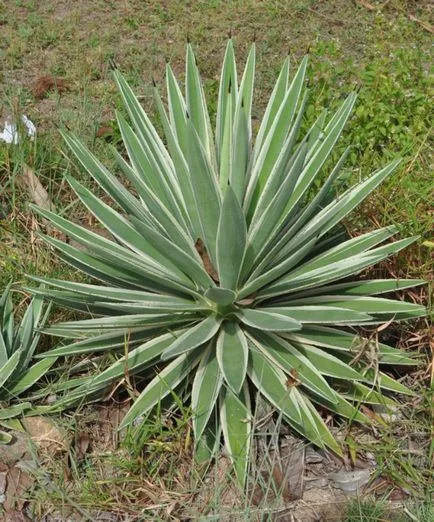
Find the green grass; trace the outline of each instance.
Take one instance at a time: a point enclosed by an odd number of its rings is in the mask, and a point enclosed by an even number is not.
[[[182,72],[187,34],[195,45],[208,99],[216,98],[219,70],[228,31],[232,31],[238,57],[245,58],[250,41],[256,36],[259,72],[255,96],[255,118],[259,118],[282,61],[290,49],[294,66],[310,48],[311,101],[306,126],[324,105],[333,108],[341,97],[356,88],[360,90],[356,111],[336,152],[350,144],[354,145],[344,174],[350,179],[364,176],[398,155],[405,158],[399,171],[376,192],[348,224],[351,230],[364,230],[387,224],[398,224],[403,235],[422,235],[416,246],[379,268],[376,275],[432,278],[433,250],[423,243],[433,240],[432,182],[433,138],[429,101],[434,93],[429,66],[432,61],[432,35],[407,17],[409,13],[429,23],[429,3],[398,0],[371,2],[379,8],[371,11],[354,1],[317,2],[309,0],[285,2],[279,0],[222,2],[218,0],[200,0],[196,2],[78,0],[72,3],[7,0],[0,4],[0,118],[27,114],[38,127],[37,140],[10,147],[0,141],[0,290],[11,278],[20,285],[29,273],[65,278],[72,276],[69,268],[58,262],[35,235],[43,227],[29,211],[29,195],[16,183],[24,164],[32,167],[57,209],[80,221],[88,219],[62,180],[66,170],[80,176],[65,156],[57,128],[64,126],[76,132],[109,167],[114,166],[108,142],[116,146],[119,137],[114,114],[120,103],[109,70],[108,61],[113,58],[137,91],[147,109],[153,112],[151,85],[152,76],[161,85],[167,59],[177,73]],[[166,478],[175,489],[176,468],[183,462],[189,415],[182,413],[169,429],[161,423],[147,422],[141,433],[131,434],[118,454],[79,463],[72,486],[63,484],[63,463],[53,462],[49,472],[53,490],[41,487],[34,492],[36,504],[68,505],[70,497],[86,507],[93,503],[114,510],[118,501],[129,502],[134,497],[122,496],[107,475],[107,469],[129,477],[129,492],[139,490],[145,475],[155,481],[168,443],[179,451],[167,461]],[[400,436],[405,441],[413,429],[429,433],[432,421],[428,391],[418,403],[409,405],[407,418],[399,422],[381,443],[364,445],[364,449],[374,449],[382,460],[381,473],[421,496],[429,490],[429,467],[422,474],[404,444],[395,443]],[[428,354],[428,326],[424,323],[391,335],[396,343]],[[41,100],[31,92],[34,81],[45,74],[65,78],[68,89],[62,94],[50,90]],[[408,511],[423,522],[433,519],[432,504],[409,506]],[[137,440],[145,441],[149,450],[146,472]],[[374,520],[368,511],[357,518],[357,505],[347,521]],[[113,128],[112,136],[96,137],[101,126]],[[412,298],[429,302],[429,291],[412,294]],[[420,334],[422,339],[413,343],[407,339]],[[431,460],[433,449],[423,447]],[[68,426],[73,434],[78,426]],[[421,382],[426,376],[421,369]]]
[[[346,515],[345,522],[431,522],[434,517],[434,505],[429,501],[417,504],[407,504],[395,510],[388,509],[387,503],[387,499],[378,501],[373,498],[364,500],[354,500],[349,503],[346,509]]]
[[[363,501],[357,500],[349,502],[346,512],[346,518],[345,522],[375,522],[386,521],[386,507],[384,502],[378,502],[372,499]]]

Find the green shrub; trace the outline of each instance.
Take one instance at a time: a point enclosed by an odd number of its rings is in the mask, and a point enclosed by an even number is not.
[[[48,357],[33,364],[33,356],[39,340],[40,335],[37,329],[45,323],[49,309],[42,318],[43,306],[43,301],[40,297],[34,298],[26,310],[20,324],[16,324],[10,290],[11,286],[9,283],[0,298],[0,425],[8,425],[10,420],[21,415],[32,407],[29,402],[16,402],[18,398],[44,376],[56,360],[56,357]],[[0,430],[0,443],[9,442],[12,437],[7,433]]]
[[[136,400],[121,424],[126,427],[150,411],[182,383],[191,382],[191,403],[197,458],[208,459],[218,450],[221,431],[240,483],[246,482],[253,417],[250,394],[255,387],[280,413],[293,429],[319,446],[327,447],[339,454],[341,450],[315,406],[363,423],[370,420],[356,408],[359,402],[393,404],[380,390],[411,394],[407,388],[378,369],[378,365],[414,364],[414,360],[397,349],[359,337],[351,327],[424,316],[424,307],[375,296],[424,283],[419,280],[354,280],[353,276],[413,243],[416,237],[389,243],[395,227],[388,227],[348,239],[336,226],[397,167],[397,160],[337,196],[334,183],[349,151],[345,152],[314,196],[306,197],[331,154],[356,101],[356,94],[350,94],[330,118],[324,111],[304,136],[300,131],[307,100],[305,85],[306,57],[289,82],[289,59],[284,63],[255,140],[252,139],[251,112],[255,67],[255,47],[250,51],[240,84],[237,77],[232,41],[228,41],[218,96],[215,139],[192,47],[187,46],[186,89],[184,97],[171,69],[167,67],[168,111],[155,89],[155,99],[166,138],[163,142],[120,72],[113,72],[131,123],[119,113],[118,123],[129,159],[114,151],[129,189],[70,134],[63,135],[72,153],[113,202],[100,199],[71,176],[66,178],[81,201],[111,235],[110,239],[38,207],[38,213],[80,246],[45,237],[64,261],[103,284],[86,284],[35,277],[50,288],[33,291],[65,307],[92,314],[92,318],[55,324],[46,331],[72,341],[45,354],[49,357],[109,352],[119,353],[119,358],[106,370],[72,383],[55,408],[67,407],[76,401],[98,397],[112,383],[127,374],[131,377],[156,367],[156,374]]]

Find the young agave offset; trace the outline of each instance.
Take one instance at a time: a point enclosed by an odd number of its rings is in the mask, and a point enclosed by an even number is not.
[[[34,385],[42,378],[55,362],[56,358],[47,358],[32,364],[35,350],[39,341],[40,334],[36,329],[43,325],[47,317],[48,310],[42,318],[43,300],[39,298],[34,298],[26,310],[21,322],[18,326],[15,325],[13,305],[10,294],[10,285],[8,285],[0,298],[0,426],[10,426],[11,420],[21,415],[32,407],[29,402],[16,401],[23,393]],[[0,430],[0,443],[8,443],[12,437],[7,433]]]
[[[73,154],[114,203],[113,208],[69,175],[67,179],[80,200],[113,236],[110,240],[39,207],[38,213],[81,246],[75,247],[51,237],[45,238],[66,262],[103,283],[98,285],[34,278],[51,288],[39,292],[56,303],[100,317],[56,324],[47,330],[52,334],[75,340],[44,355],[59,356],[118,350],[121,358],[102,373],[80,382],[59,403],[58,408],[90,395],[97,395],[127,370],[131,376],[158,364],[158,372],[132,405],[121,426],[126,426],[147,412],[187,378],[192,383],[191,402],[196,449],[201,456],[210,456],[218,449],[221,431],[240,483],[246,483],[252,425],[251,394],[255,387],[295,430],[314,443],[341,452],[315,406],[361,422],[368,420],[353,403],[390,403],[380,390],[411,394],[409,390],[373,365],[413,364],[413,360],[395,348],[361,339],[347,327],[413,318],[425,314],[424,307],[374,296],[423,283],[418,280],[388,280],[356,281],[347,279],[415,242],[415,237],[381,245],[397,231],[392,226],[345,240],[336,231],[336,225],[397,167],[397,160],[334,198],[333,185],[346,158],[345,152],[313,199],[306,197],[338,139],[355,103],[355,95],[351,93],[332,116],[322,113],[307,133],[299,137],[307,98],[305,83],[307,59],[303,59],[291,82],[289,78],[289,58],[284,64],[254,141],[252,135],[251,115],[256,47],[251,48],[242,78],[238,81],[232,41],[228,42],[220,81],[215,139],[212,131],[200,77],[191,45],[187,45],[185,97],[169,65],[167,69],[167,111],[155,88],[155,98],[165,135],[164,143],[119,70],[113,73],[131,123],[118,114],[118,123],[130,161],[115,151],[121,171],[135,191],[130,191],[71,134],[63,135]]]

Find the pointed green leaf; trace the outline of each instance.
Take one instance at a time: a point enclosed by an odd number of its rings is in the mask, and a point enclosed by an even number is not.
[[[193,428],[196,440],[199,440],[203,434],[215,408],[216,402],[222,383],[222,376],[216,356],[215,345],[215,341],[211,341],[205,353],[202,357],[193,382],[191,403],[193,412]]]
[[[118,70],[114,70],[113,74],[126,108],[133,124],[142,148],[146,153],[148,158],[152,163],[152,168],[158,171],[164,180],[165,185],[169,187],[173,197],[169,196],[172,201],[177,205],[179,200],[183,200],[176,182],[176,179],[172,159],[168,153],[165,146],[137,98],[128,84]]]
[[[377,385],[381,388],[397,393],[413,396],[417,394],[396,380],[390,377],[383,372],[376,373],[372,368],[367,370],[361,370],[361,372],[366,380],[366,381]]]
[[[269,131],[287,92],[289,69],[289,56],[287,56],[283,64],[279,76],[274,87],[259,129],[255,142],[254,157],[257,157],[262,147],[263,142]]]
[[[124,418],[119,428],[119,430],[129,425],[138,417],[145,414],[157,404],[177,386],[195,367],[199,362],[200,357],[196,351],[192,353],[182,354],[169,364],[159,373],[151,381],[136,400]]]
[[[166,80],[168,104],[170,119],[170,123],[178,142],[181,151],[185,154],[187,150],[187,140],[186,127],[187,123],[186,114],[186,105],[179,86],[171,67],[167,63],[166,70]]]
[[[337,393],[336,398],[337,402],[334,404],[317,395],[313,395],[310,397],[311,401],[329,410],[330,411],[350,420],[359,422],[363,424],[371,424],[371,419],[367,416],[362,413],[357,405],[353,405],[342,397],[341,395]],[[357,386],[360,383],[356,383]]]
[[[415,304],[402,301],[372,297],[358,296],[328,295],[323,295],[310,297],[306,299],[301,299],[293,301],[296,309],[300,304],[303,309],[307,307],[304,305],[319,305],[319,309],[323,307],[328,308],[342,308],[350,310],[348,311],[361,312],[362,316],[366,314],[393,314],[403,312],[419,312],[424,313],[426,309],[422,306]],[[309,308],[312,306],[306,306]]]
[[[331,295],[338,294],[348,296],[367,296],[393,292],[426,284],[426,281],[419,279],[377,279],[375,280],[361,280],[335,284],[315,289],[307,290],[299,294],[295,294],[292,298],[294,300],[318,294],[327,295]]]
[[[302,417],[302,422],[298,429],[305,437],[319,447],[327,447],[338,455],[342,457],[343,455],[341,448],[329,430],[319,414],[306,395],[302,394],[295,390],[299,404]]]
[[[189,172],[187,162],[185,156],[187,149],[187,145],[185,144],[185,149],[182,149],[168,118],[161,98],[156,87],[154,87],[154,98],[167,141],[167,146],[174,163],[175,172],[183,201],[183,211],[186,215],[188,219],[186,220],[193,238],[197,239],[199,230],[198,225],[199,221]],[[115,154],[122,164],[122,159],[115,153]],[[186,126],[183,132],[186,136]],[[184,111],[183,117],[186,118]]]
[[[74,135],[65,132],[61,132],[63,138],[70,149],[74,154],[81,164],[93,178],[106,192],[113,200],[117,202],[126,213],[134,215],[139,218],[143,218],[146,213],[143,207],[140,203],[105,167]]]
[[[165,349],[162,355],[162,360],[166,360],[185,352],[189,351],[203,344],[212,338],[216,334],[220,327],[221,322],[221,318],[219,318],[215,315],[209,315],[208,317],[196,325],[192,327],[171,344],[172,345]]]
[[[131,221],[141,236],[163,256],[175,265],[195,283],[203,287],[213,286],[214,282],[205,270],[203,264],[167,239],[149,226],[132,216]]]
[[[189,117],[193,125],[210,164],[213,164],[215,157],[213,149],[213,140],[208,110],[206,104],[205,96],[202,85],[194,53],[191,45],[187,43],[186,68],[186,104]]]
[[[244,104],[242,104],[235,114],[235,119],[233,133],[233,144],[231,166],[229,173],[229,181],[232,188],[239,203],[242,203],[246,186],[246,178],[249,162],[249,158],[251,146],[250,142],[251,138],[250,121],[245,109]]]
[[[130,376],[143,370],[156,362],[156,360],[166,348],[172,344],[174,340],[185,332],[185,330],[178,330],[151,339],[128,352],[100,374],[95,375],[88,377],[75,391],[69,391],[65,398],[58,401],[57,405],[61,406],[64,402],[73,402],[76,400],[80,400],[88,394],[97,390],[102,390],[109,386],[115,380],[124,377],[126,370]]]
[[[301,198],[306,192],[329,156],[342,131],[345,124],[350,115],[356,99],[356,95],[350,95],[344,102],[341,107],[337,112],[337,117],[336,122],[329,130],[325,129],[324,137],[318,146],[315,153],[311,156],[304,169],[301,175],[294,191],[289,198],[287,205],[287,209],[292,209],[299,202]]]
[[[217,267],[221,286],[229,289],[236,290],[245,252],[246,244],[246,225],[242,209],[230,185],[226,191],[221,209],[217,235]]]
[[[0,445],[3,444],[9,444],[12,440],[12,435],[3,431],[0,430]]]
[[[265,309],[258,310],[250,309],[243,309],[235,315],[245,324],[261,330],[272,331],[284,331],[301,330],[301,323],[286,316],[269,312]]]
[[[234,50],[232,40],[229,39],[227,45],[221,73],[217,107],[216,130],[216,143],[217,157],[219,160],[221,169],[221,159],[224,139],[223,135],[226,133],[225,128],[232,129],[233,117],[238,89],[237,74]]]
[[[0,390],[8,380],[12,376],[14,371],[16,370],[22,354],[22,350],[17,350],[8,360],[4,365],[0,367]]]
[[[250,355],[248,371],[249,376],[257,389],[278,411],[283,413],[292,422],[301,423],[301,415],[298,403],[295,399],[294,394],[295,387],[287,387],[287,378],[278,365],[272,363],[269,359],[256,349],[254,345],[249,345],[254,347],[250,349]]]
[[[300,353],[306,357],[321,374],[331,377],[341,379],[352,381],[364,381],[364,376],[347,364],[343,362],[338,358],[325,351],[311,345],[307,345],[300,343],[293,343],[294,347],[298,349]]]
[[[256,47],[254,43],[251,46],[239,88],[238,93],[235,111],[234,120],[236,123],[239,119],[238,112],[244,108],[248,130],[248,141],[250,142],[252,133],[251,126],[251,112],[253,96],[253,91],[255,75],[256,51]]]
[[[245,380],[248,360],[248,346],[247,341],[243,332],[236,322],[229,321],[224,321],[217,340],[217,358],[220,369],[227,384],[232,390],[236,394],[240,393],[242,387]]]
[[[257,332],[251,332],[250,337],[259,350],[291,377],[296,380],[299,379],[302,384],[327,400],[333,403],[336,402],[336,394],[321,374],[321,373],[302,352],[290,343],[278,336]]]
[[[231,90],[226,93],[224,98],[227,98],[226,107],[225,124],[223,129],[220,153],[218,157],[219,165],[219,184],[222,194],[224,195],[230,180],[233,166],[233,150],[234,146],[233,139],[233,111]],[[229,89],[233,89],[230,85]]]
[[[307,64],[307,56],[302,61],[296,74],[275,117],[271,127],[263,144],[252,173],[246,195],[245,208],[250,209],[250,205],[256,206],[257,200],[262,191],[284,143],[293,120],[302,90]]]
[[[329,306],[317,305],[290,306],[280,307],[272,306],[262,309],[270,312],[288,317],[298,321],[304,324],[320,323],[321,324],[332,323],[336,324],[361,323],[370,319],[371,317],[365,313],[360,312],[353,309],[344,307],[344,303],[335,303],[331,302]],[[298,302],[293,303],[298,305]]]
[[[212,458],[217,456],[220,448],[221,430],[221,426],[219,420],[217,417],[217,408],[214,408],[210,420],[206,426],[203,433],[199,438],[195,440],[194,456],[196,462],[200,465],[205,463],[209,465]],[[206,466],[205,470],[202,471],[205,473],[209,466]]]
[[[24,402],[15,405],[8,408],[0,408],[0,420],[3,421],[7,419],[11,419],[23,415],[25,411],[31,409],[31,404],[28,402]]]
[[[216,179],[194,126],[189,117],[187,127],[188,137],[188,149],[187,160],[191,177],[192,185],[194,189],[193,193],[195,198],[197,211],[200,219],[201,237],[214,264],[216,260],[216,246],[217,228],[220,216],[221,200],[220,189]]]
[[[244,488],[247,478],[247,474],[250,458],[251,432],[251,416],[249,392],[246,383],[239,394],[234,394],[229,388],[221,393],[221,409],[220,416],[223,433],[229,456],[234,467],[239,482]]]
[[[31,387],[42,377],[43,377],[56,361],[56,358],[47,358],[43,360],[36,363],[25,371],[20,378],[12,383],[12,386],[7,386],[8,393],[13,396],[18,396],[24,391]]]

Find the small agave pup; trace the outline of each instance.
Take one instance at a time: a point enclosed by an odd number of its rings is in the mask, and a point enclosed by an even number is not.
[[[45,238],[65,261],[101,283],[89,284],[34,278],[50,287],[39,292],[60,305],[92,314],[93,318],[55,324],[47,332],[72,340],[69,344],[48,352],[44,356],[64,356],[111,351],[119,353],[119,360],[99,374],[72,382],[68,391],[56,407],[64,407],[86,397],[97,397],[128,368],[129,376],[146,371],[156,364],[159,370],[132,405],[121,426],[126,426],[148,412],[184,380],[192,384],[191,401],[196,450],[203,459],[218,451],[221,433],[241,485],[246,482],[253,417],[251,403],[256,388],[294,430],[319,446],[341,451],[315,406],[361,422],[369,421],[356,407],[360,402],[392,404],[381,390],[411,394],[407,388],[373,366],[372,349],[379,365],[414,365],[414,360],[390,346],[361,339],[348,327],[421,317],[426,312],[422,306],[375,296],[424,283],[419,280],[351,280],[347,279],[409,245],[416,237],[384,244],[396,231],[392,226],[344,240],[335,227],[398,166],[397,160],[335,197],[333,186],[346,157],[345,151],[313,199],[306,197],[338,139],[355,103],[355,95],[351,93],[334,114],[322,113],[306,134],[299,135],[307,98],[305,86],[306,57],[289,82],[289,59],[285,61],[254,141],[252,136],[251,117],[256,49],[252,46],[239,84],[232,42],[228,41],[219,88],[216,130],[214,136],[192,47],[187,45],[185,96],[167,65],[167,110],[155,89],[155,98],[165,135],[164,143],[119,71],[113,73],[130,120],[117,115],[129,162],[115,150],[119,166],[134,191],[127,190],[118,177],[108,171],[73,135],[65,134],[64,139],[79,162],[114,202],[110,206],[70,176],[68,181],[80,200],[113,236],[110,240],[39,207],[38,213],[79,244],[79,248],[50,237]]]
[[[43,300],[35,297],[28,306],[21,322],[17,326],[15,323],[13,306],[10,293],[11,285],[8,285],[0,297],[0,426],[10,427],[15,425],[11,421],[31,410],[31,403],[23,399],[23,393],[28,390],[40,380],[52,366],[56,359],[55,357],[49,357],[34,363],[33,356],[39,341],[40,336],[38,328],[43,326],[50,310],[48,308],[43,316]],[[0,443],[7,443],[12,439],[11,435],[0,430]]]

